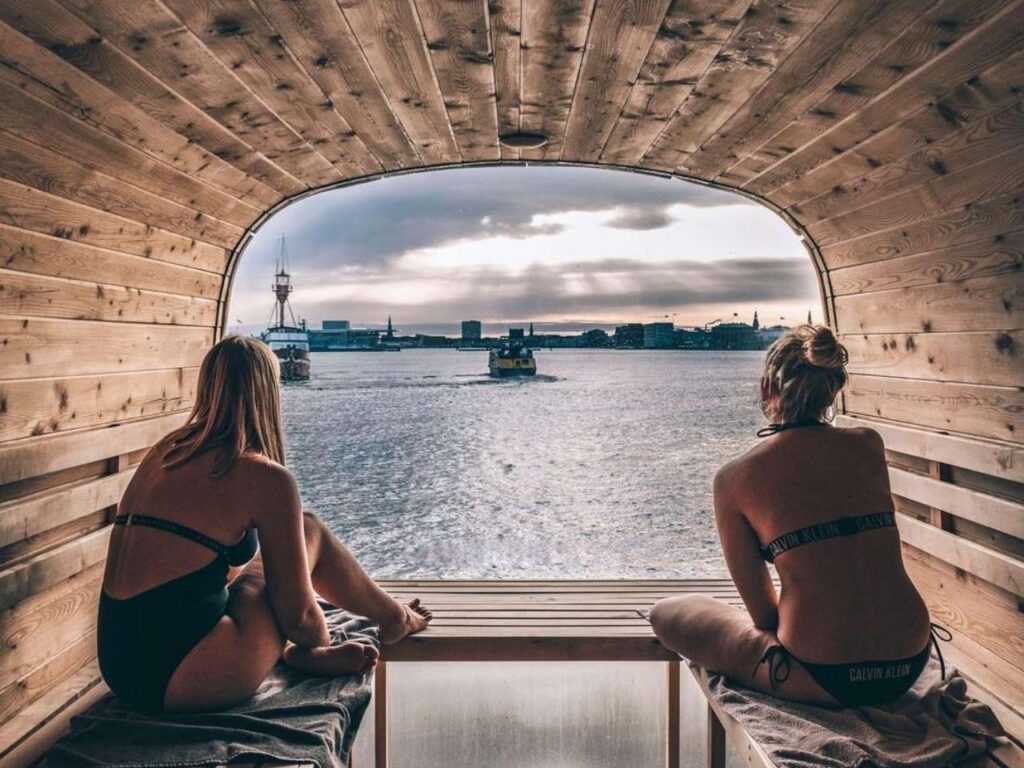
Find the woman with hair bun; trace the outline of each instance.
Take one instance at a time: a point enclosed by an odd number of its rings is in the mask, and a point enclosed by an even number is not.
[[[904,570],[882,439],[873,429],[832,427],[835,400],[847,382],[847,351],[827,326],[802,325],[786,333],[769,348],[760,385],[761,407],[770,425],[757,432],[762,442],[718,471],[714,484],[715,516],[726,562],[747,611],[739,610],[709,596],[691,595],[665,599],[655,604],[650,615],[654,631],[663,644],[703,667],[721,673],[743,685],[787,699],[828,706],[874,705],[893,701],[905,693],[921,674],[937,641],[926,606]],[[774,563],[782,588],[777,592],[766,563]]]

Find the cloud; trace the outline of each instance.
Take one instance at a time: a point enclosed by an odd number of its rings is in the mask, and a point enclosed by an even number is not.
[[[251,242],[234,283],[231,316],[256,325],[268,315],[272,301],[268,289],[280,236],[286,233],[290,260],[296,277],[295,310],[315,325],[324,319],[343,318],[359,323],[382,321],[392,312],[402,324],[441,327],[470,316],[496,322],[513,319],[604,318],[609,324],[712,305],[738,306],[753,303],[792,301],[806,307],[817,295],[813,269],[797,239],[773,213],[737,195],[687,182],[639,174],[581,168],[508,166],[499,168],[467,168],[397,176],[315,195],[289,206],[267,221]]]
[[[434,281],[448,288],[434,291],[442,297],[426,303],[391,301],[391,309],[410,323],[446,323],[463,318],[498,319],[527,317],[546,318],[573,315],[621,317],[624,312],[680,310],[710,304],[746,305],[754,302],[805,301],[814,294],[813,274],[807,259],[728,259],[715,262],[680,260],[653,262],[625,258],[600,260],[567,265],[537,265],[516,276],[495,267],[465,268],[431,276]],[[305,302],[312,317],[381,317],[381,303],[371,288],[376,284],[387,294],[389,284],[418,279],[417,273],[411,271],[368,282],[361,290],[365,298],[349,295],[316,303]]]
[[[669,226],[676,220],[667,210],[654,208],[649,209],[635,208],[629,208],[622,211],[607,223],[607,226],[618,229],[624,229],[642,231],[646,231],[663,228]]]
[[[667,209],[681,204],[694,207],[749,206],[749,202],[735,195],[689,183],[639,174],[580,168],[511,167],[465,168],[406,175],[322,193],[282,210],[263,227],[248,248],[246,260],[272,260],[280,234],[288,234],[291,253],[300,254],[304,264],[339,268],[354,267],[364,271],[383,269],[409,252],[467,240],[501,237],[520,239],[558,234],[564,228],[558,223],[536,223],[535,218],[574,211],[592,212],[621,210],[608,226],[643,230],[667,226],[673,220]]]

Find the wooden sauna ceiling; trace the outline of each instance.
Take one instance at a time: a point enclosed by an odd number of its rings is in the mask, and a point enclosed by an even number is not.
[[[984,96],[986,109],[1017,100],[1024,15],[1021,2],[1006,0],[368,0],[5,0],[0,3],[1,88],[15,86],[192,176],[238,202],[203,211],[228,224],[244,226],[279,199],[316,187],[383,172],[446,164],[523,160],[604,163],[699,177],[765,195],[806,223],[833,217],[847,205],[842,194],[862,195],[891,181],[871,171],[954,132],[969,118],[971,86]],[[498,139],[519,134],[543,135],[543,146],[524,149]],[[946,172],[941,165],[906,170],[917,184]],[[74,157],[101,169],[110,145]],[[978,87],[978,75],[990,72],[993,79]],[[67,144],[54,136],[56,152]]]

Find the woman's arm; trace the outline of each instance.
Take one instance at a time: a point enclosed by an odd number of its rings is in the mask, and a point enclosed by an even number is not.
[[[758,538],[744,515],[731,503],[728,472],[723,470],[716,475],[714,483],[714,506],[717,526],[727,566],[731,576],[755,626],[764,630],[776,630],[778,622],[778,596],[768,568],[761,556]]]
[[[254,484],[254,498],[259,500],[254,514],[265,571],[267,595],[279,627],[287,639],[300,646],[311,647],[330,645],[330,637],[322,610],[317,603],[310,577],[305,541],[301,503],[296,483],[290,472],[279,466],[266,464],[258,467],[258,478]]]

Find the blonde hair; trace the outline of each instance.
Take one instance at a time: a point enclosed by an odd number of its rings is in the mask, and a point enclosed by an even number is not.
[[[235,335],[226,337],[212,347],[203,359],[198,380],[195,405],[185,425],[167,435],[158,446],[164,450],[163,465],[165,469],[172,469],[207,451],[217,451],[212,473],[216,477],[229,471],[242,454],[249,452],[263,455],[275,462],[284,464],[284,448],[280,409],[279,364],[274,354],[266,344],[255,338]]]
[[[770,421],[785,423],[812,419],[819,420],[831,418],[834,401],[847,382],[845,366],[848,361],[848,352],[827,326],[805,324],[788,330],[769,348],[761,381],[762,408]]]

